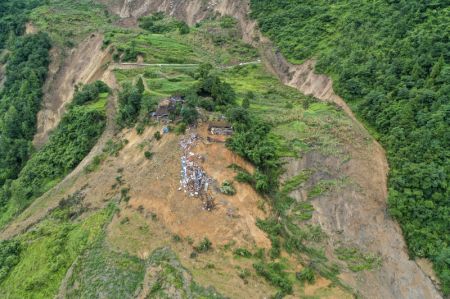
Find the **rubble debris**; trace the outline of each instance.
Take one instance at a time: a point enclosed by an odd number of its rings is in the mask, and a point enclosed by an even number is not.
[[[208,136],[207,139],[208,142],[213,143],[226,143],[226,140],[218,138],[213,138]]]
[[[156,112],[152,113],[152,116],[159,120],[165,119],[169,117],[170,113],[174,112],[176,109],[177,104],[181,104],[185,102],[184,101],[183,97],[179,96],[172,96],[170,97],[165,99],[160,102],[159,104]]]
[[[219,120],[221,121],[213,121],[209,123],[208,130],[212,135],[222,135],[229,136],[233,134],[233,129],[231,125],[231,124],[224,120]]]
[[[188,196],[198,198],[202,200],[204,210],[210,211],[215,207],[214,200],[209,189],[213,182],[212,178],[209,177],[199,163],[204,160],[203,156],[194,154],[191,150],[200,139],[199,135],[193,133],[181,140],[180,145],[183,151],[183,154],[181,158],[181,172],[180,189],[184,191]]]

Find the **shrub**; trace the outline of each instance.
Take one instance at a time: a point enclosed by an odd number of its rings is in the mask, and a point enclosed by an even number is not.
[[[194,248],[197,253],[204,253],[208,251],[212,248],[212,244],[210,240],[209,239],[205,237],[198,245],[199,246],[195,246]]]
[[[8,240],[0,241],[0,283],[5,279],[14,266],[18,264],[20,260],[20,253],[22,248],[20,243],[18,241]]]
[[[296,273],[296,277],[299,281],[303,282],[314,283],[315,279],[315,275],[313,271],[310,267],[306,267],[301,271]]]
[[[153,156],[153,153],[149,151],[145,151],[144,153],[145,159],[146,157],[149,161]]]
[[[247,109],[250,107],[250,102],[248,98],[244,98],[242,104],[242,108]]]
[[[233,251],[234,255],[238,257],[251,258],[252,256],[251,252],[244,248],[237,248],[237,249]]]
[[[190,124],[191,125],[195,123],[198,117],[198,113],[196,109],[194,107],[184,106],[181,110],[181,112],[180,113],[184,123],[186,124]]]
[[[224,181],[221,186],[220,190],[223,194],[231,196],[236,194],[236,191],[232,183],[233,182],[225,181]]]
[[[184,22],[180,22],[179,28],[178,29],[180,34],[185,35],[190,33],[190,29],[188,25]]]
[[[187,127],[186,123],[182,122],[180,123],[179,123],[175,129],[175,133],[178,135],[180,135],[184,134],[187,128]]]
[[[154,138],[159,141],[162,137],[161,133],[158,131],[157,130],[154,134]]]
[[[182,240],[182,238],[178,235],[176,234],[172,236],[172,240],[175,242],[181,242]]]
[[[284,266],[279,263],[273,263],[265,264],[262,262],[258,262],[253,265],[254,269],[255,269],[257,274],[263,277],[270,283],[275,286],[279,288],[283,294],[291,294],[293,290],[293,286],[291,281],[290,281],[286,272],[284,272]]]

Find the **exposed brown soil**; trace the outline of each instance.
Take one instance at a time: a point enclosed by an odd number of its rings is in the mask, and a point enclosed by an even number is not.
[[[25,34],[34,34],[38,32],[38,30],[31,22],[27,22],[26,25],[25,30]]]
[[[180,190],[181,152],[179,148],[179,138],[169,134],[161,141],[154,143],[152,149],[155,153],[155,157],[150,161],[145,161],[139,168],[141,175],[135,176],[130,183],[131,207],[136,208],[143,206],[145,210],[157,212],[159,217],[172,232],[184,237],[189,236],[197,241],[206,236],[214,243],[222,245],[234,240],[238,244],[270,248],[270,243],[263,232],[258,229],[255,224],[257,217],[265,217],[264,213],[257,208],[257,203],[260,198],[250,187],[240,184],[236,184],[237,194],[233,196],[216,195],[216,208],[211,212],[204,211],[200,200],[188,196]],[[225,179],[232,180],[235,174],[227,166],[233,163],[245,166],[245,162],[227,149],[221,144],[205,144],[201,142],[193,149],[194,153],[202,155],[204,160],[203,166],[209,176],[221,183]],[[124,150],[124,159],[129,159],[141,162],[144,154],[128,150],[143,141],[141,137],[131,133],[127,138],[130,142]],[[229,208],[235,210],[235,217],[228,217],[227,212]],[[127,167],[124,174],[131,168]]]
[[[270,244],[264,233],[255,226],[256,218],[264,218],[266,214],[257,208],[257,202],[262,198],[249,186],[236,183],[237,194],[233,196],[219,195],[216,200],[217,206],[212,212],[203,211],[200,199],[187,197],[185,193],[178,190],[180,186],[181,156],[178,137],[172,134],[167,135],[160,141],[151,141],[156,128],[150,128],[140,137],[134,130],[120,134],[120,139],[127,139],[128,143],[117,158],[109,158],[104,164],[101,170],[87,175],[82,171],[95,155],[100,153],[106,141],[112,137],[113,129],[107,129],[99,142],[92,151],[72,173],[47,194],[33,203],[27,211],[8,226],[1,234],[2,238],[7,238],[21,232],[40,219],[62,199],[62,194],[71,194],[87,185],[85,202],[92,208],[103,206],[105,201],[118,195],[120,189],[110,187],[116,183],[115,177],[121,175],[124,182],[123,187],[130,188],[131,199],[129,205],[136,210],[140,205],[147,211],[157,213],[159,217],[171,231],[185,237],[189,236],[197,241],[206,236],[216,244],[223,244],[233,241],[238,244],[268,248]],[[226,167],[233,162],[249,168],[243,160],[225,148],[224,144],[199,144],[195,151],[205,156],[204,167],[215,180],[221,181],[227,179],[232,181],[235,173]],[[155,153],[151,161],[146,159],[141,145]],[[235,216],[230,218],[227,214],[229,208],[234,208]],[[122,168],[124,173],[118,174],[117,170]]]
[[[49,73],[44,88],[44,97],[41,110],[38,114],[37,119],[37,132],[34,138],[33,143],[37,148],[41,147],[47,141],[49,133],[56,127],[65,111],[65,106],[72,98],[77,84],[86,84],[100,78],[107,66],[106,64],[110,59],[110,55],[108,50],[102,50],[103,35],[99,34],[93,34],[77,47],[71,50],[67,54],[64,49],[54,48],[50,51],[51,57],[51,63],[49,67]]]

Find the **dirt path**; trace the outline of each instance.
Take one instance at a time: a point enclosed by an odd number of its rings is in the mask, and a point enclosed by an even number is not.
[[[133,69],[143,67],[193,67],[197,67],[201,65],[199,64],[151,64],[139,62],[134,63],[130,62],[126,63],[118,63],[114,64],[114,67],[118,69]],[[235,65],[220,67],[222,69],[229,69],[238,66],[255,65],[263,63],[260,61],[262,60],[256,60],[254,61],[239,63]]]

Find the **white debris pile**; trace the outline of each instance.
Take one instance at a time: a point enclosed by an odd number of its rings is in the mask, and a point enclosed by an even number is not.
[[[183,151],[183,154],[181,158],[181,164],[182,168],[181,171],[180,190],[184,190],[189,196],[199,198],[202,200],[204,209],[210,211],[214,208],[214,202],[212,196],[210,195],[209,188],[212,183],[212,179],[208,176],[199,163],[204,158],[199,155],[194,154],[191,150],[201,138],[198,135],[193,133],[181,140],[180,145]]]

